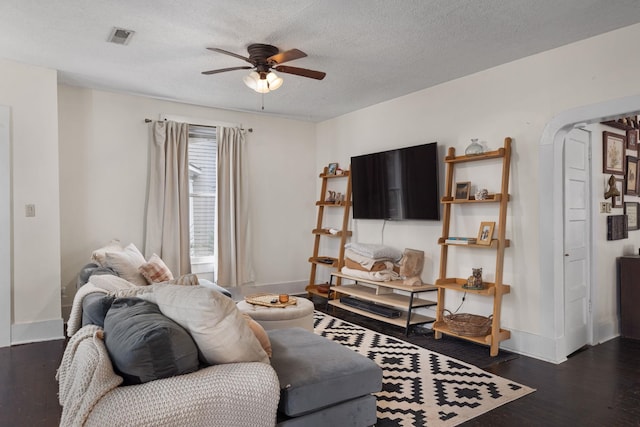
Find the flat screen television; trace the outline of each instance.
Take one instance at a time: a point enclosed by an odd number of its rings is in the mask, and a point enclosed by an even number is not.
[[[416,220],[440,220],[437,142],[426,144],[368,154],[351,157],[353,212],[353,219]]]

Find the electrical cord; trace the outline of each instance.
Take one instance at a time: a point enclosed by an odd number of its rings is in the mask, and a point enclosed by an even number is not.
[[[463,293],[462,299],[460,304],[454,312],[454,314],[458,312],[464,303],[466,298],[466,292]]]

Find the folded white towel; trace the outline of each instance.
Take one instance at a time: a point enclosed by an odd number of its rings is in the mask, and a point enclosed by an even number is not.
[[[401,251],[395,248],[389,246],[377,244],[370,244],[354,242],[345,244],[345,249],[350,249],[357,254],[376,260],[382,260],[387,259],[396,262],[400,261],[403,255]]]

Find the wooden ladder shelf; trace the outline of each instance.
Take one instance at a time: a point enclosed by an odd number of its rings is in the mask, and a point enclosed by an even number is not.
[[[445,195],[441,200],[443,207],[443,222],[442,235],[438,242],[441,246],[441,252],[439,276],[435,284],[438,289],[436,320],[433,326],[436,340],[441,338],[443,333],[490,346],[490,356],[497,356],[500,342],[510,338],[510,331],[500,328],[500,321],[502,297],[510,292],[510,286],[503,283],[504,252],[510,244],[505,235],[508,202],[510,198],[508,190],[512,139],[507,137],[504,142],[504,147],[477,155],[456,156],[454,147],[450,147],[445,159],[446,169],[446,182]],[[461,205],[460,209],[469,204],[476,203],[495,203],[499,205],[498,220],[496,224],[497,232],[497,238],[491,240],[490,244],[486,245],[475,244],[463,245],[475,249],[496,250],[495,279],[494,283],[484,283],[484,289],[479,290],[465,289],[466,279],[447,277],[447,264],[449,257],[449,249],[455,245],[446,242],[450,235],[451,218],[453,205]],[[445,295],[448,291],[463,292],[485,296],[493,299],[493,308],[491,328],[487,335],[479,336],[464,336],[452,331],[444,321]],[[454,198],[454,169],[457,164],[468,162],[479,162],[491,159],[502,159],[501,191],[483,200],[476,200],[472,198],[462,200]]]
[[[314,238],[314,243],[312,256],[309,259],[311,266],[309,282],[305,289],[310,295],[313,294],[328,298],[329,294],[319,290],[317,278],[318,266],[328,267],[339,271],[344,265],[344,260],[345,244],[352,233],[348,228],[351,204],[351,175],[349,170],[344,170],[342,174],[338,175],[328,173],[328,169],[326,166],[323,171],[319,176],[322,181],[321,190],[319,200],[315,203],[318,209],[316,226],[312,231]],[[326,209],[342,209],[342,224],[340,229],[335,229],[333,233],[329,232],[329,229],[323,227]],[[329,181],[341,178],[347,180],[344,192],[343,197],[340,201],[333,201],[328,199]],[[327,256],[319,254],[320,248],[320,243],[322,238],[332,238],[339,239],[339,247],[337,255]],[[339,277],[336,284],[339,285],[341,280]],[[328,290],[328,282],[326,286]]]

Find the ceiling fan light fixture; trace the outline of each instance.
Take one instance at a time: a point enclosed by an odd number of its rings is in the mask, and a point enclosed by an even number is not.
[[[274,90],[278,89],[283,83],[283,79],[279,77],[273,72],[269,72],[262,75],[256,71],[252,71],[251,73],[243,78],[245,85],[251,89],[259,93],[267,93]]]
[[[275,74],[276,73],[272,71],[267,74],[266,79],[268,83],[268,86],[271,91],[278,89],[283,83],[283,79]]]

